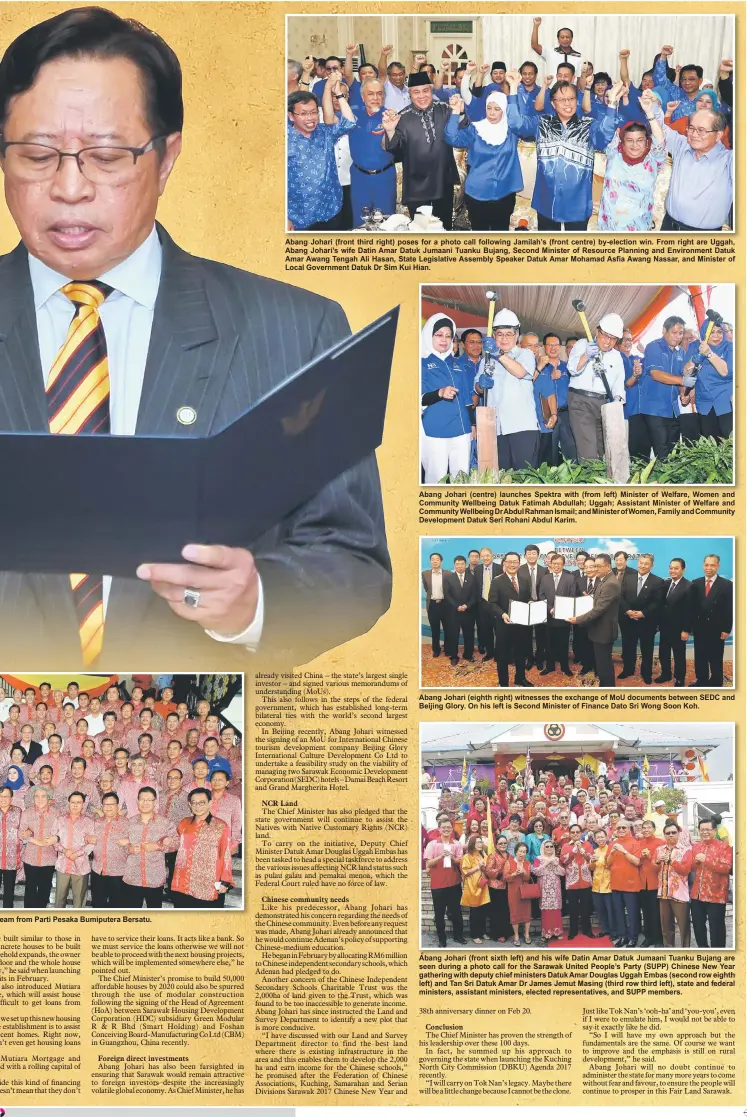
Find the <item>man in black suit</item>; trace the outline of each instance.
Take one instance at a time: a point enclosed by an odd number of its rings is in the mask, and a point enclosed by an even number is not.
[[[724,646],[733,626],[733,582],[719,575],[720,559],[718,555],[710,554],[705,556],[703,564],[704,577],[693,580],[690,589],[690,628],[681,632],[682,640],[688,640],[691,631],[694,639],[694,656],[696,681],[690,685],[694,687],[723,687]]]
[[[526,677],[526,663],[529,646],[529,630],[527,626],[512,624],[510,618],[510,601],[530,602],[530,588],[528,580],[519,581],[520,555],[516,552],[508,552],[504,557],[502,574],[492,582],[489,601],[493,613],[495,626],[495,651],[497,667],[498,685],[504,687],[509,686],[509,664],[513,662],[515,666],[514,685],[528,687],[533,685]]]
[[[672,657],[674,660],[674,679],[676,687],[685,685],[686,667],[686,640],[682,640],[682,631],[691,629],[690,612],[690,591],[691,583],[684,575],[686,564],[684,559],[677,557],[671,560],[669,566],[669,578],[664,586],[662,607],[659,625],[659,658],[662,672],[656,679],[657,684],[672,680]]]
[[[489,604],[490,589],[494,578],[498,577],[502,572],[500,565],[494,561],[493,551],[488,547],[483,547],[480,552],[480,565],[474,570],[474,576],[478,586],[479,595],[477,616],[478,648],[480,652],[484,654],[483,662],[493,659],[495,655],[495,624],[493,612]]]
[[[638,572],[635,580],[622,578],[620,611],[630,623],[622,632],[623,669],[617,678],[624,679],[632,676],[635,672],[638,641],[641,649],[641,677],[648,686],[652,683],[654,639],[657,631],[665,580],[653,574],[654,556],[648,552],[638,557]]]
[[[564,556],[557,554],[550,561],[550,571],[543,575],[540,585],[540,598],[547,601],[548,612],[547,633],[547,651],[545,668],[540,674],[547,675],[553,674],[557,662],[563,674],[568,677],[572,676],[569,664],[569,640],[571,628],[566,620],[556,620],[554,616],[555,598],[559,596],[575,598],[581,581],[573,573],[564,571]]]
[[[435,552],[430,555],[430,569],[421,572],[422,584],[426,592],[426,609],[431,630],[432,652],[434,658],[441,655],[441,630],[443,626],[444,642],[446,642],[446,627],[444,591],[444,582],[448,575],[442,568],[443,558],[440,553]]]
[[[91,338],[82,375],[99,377],[63,432],[192,437],[218,432],[279,383],[350,333],[341,307],[316,295],[184,252],[155,220],[157,206],[181,150],[183,113],[181,68],[175,54],[156,34],[103,8],[69,9],[24,32],[8,47],[0,64],[1,147],[6,201],[23,243],[0,260],[0,431],[57,431],[73,398],[65,396],[79,350]],[[146,564],[110,584],[106,572],[87,572],[89,594],[74,597],[69,576],[0,574],[0,628],[18,662],[66,670],[104,656],[110,662],[160,661],[182,671],[207,664],[221,670],[252,662],[247,649],[284,663],[301,663],[368,629],[389,606],[391,581],[376,463],[372,456],[345,473],[262,537],[235,547],[193,545],[182,550],[183,563]],[[209,494],[164,492],[164,500],[209,500]],[[268,484],[268,478],[236,478],[237,485]],[[111,477],[112,494],[128,479]]]
[[[623,660],[625,664],[625,649],[629,647],[632,642],[636,647],[637,633],[634,621],[627,616],[628,601],[634,599],[637,582],[637,571],[627,565],[629,556],[627,552],[620,550],[614,554],[613,559],[614,575],[621,588],[621,594],[618,619],[623,650]],[[633,663],[635,666],[635,650],[633,656]]]
[[[571,628],[573,645],[574,659],[576,663],[581,665],[581,674],[595,673],[594,651],[586,628],[576,626]],[[583,572],[577,570],[573,572],[576,583],[576,597],[593,596],[596,582],[596,566],[594,557],[586,556]]]
[[[474,632],[478,598],[478,586],[476,580],[467,570],[467,559],[459,554],[454,560],[454,571],[449,573],[444,582],[444,593],[446,614],[445,649],[453,666],[457,665],[459,636],[461,631],[463,643],[463,660],[470,662],[474,659]]]
[[[530,601],[535,601],[539,599],[539,586],[543,576],[547,572],[546,568],[539,563],[539,548],[534,544],[530,544],[525,547],[524,553],[525,563],[520,566],[518,576],[520,581],[529,585]],[[527,638],[528,650],[527,669],[536,665],[540,671],[544,667],[547,650],[547,628],[545,624],[531,626],[528,630]]]
[[[615,687],[615,676],[612,661],[612,648],[619,631],[618,620],[618,610],[620,595],[620,586],[613,575],[611,557],[607,554],[598,554],[595,559],[595,573],[594,604],[592,610],[583,616],[571,618],[570,624],[587,629],[593,647],[597,674],[601,687]]]

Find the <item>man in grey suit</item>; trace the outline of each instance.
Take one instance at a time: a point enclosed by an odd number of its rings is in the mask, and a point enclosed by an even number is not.
[[[598,554],[595,558],[595,584],[592,610],[581,617],[570,618],[570,623],[587,629],[594,651],[596,670],[601,687],[615,687],[615,675],[612,663],[612,648],[619,631],[618,620],[618,611],[621,588],[614,575],[610,556],[606,554]]]
[[[9,46],[0,62],[1,159],[7,204],[23,242],[0,260],[0,430],[198,436],[220,430],[289,375],[350,333],[340,306],[310,293],[185,253],[155,220],[157,206],[181,150],[183,114],[180,62],[164,41],[141,25],[98,7],[67,10],[27,30]],[[143,565],[128,579],[109,579],[104,571],[72,576],[88,580],[82,601],[67,576],[0,575],[0,625],[18,662],[66,669],[91,663],[91,648],[111,662],[162,662],[178,670],[208,664],[215,670],[247,665],[247,648],[283,662],[300,663],[368,629],[389,606],[391,577],[376,464],[373,456],[343,474],[269,532],[241,547],[191,545],[182,551],[183,563]],[[87,360],[96,393],[74,379]],[[197,493],[165,493],[165,500],[196,500]],[[128,479],[111,477],[112,500]],[[237,478],[237,484],[268,484],[270,478]],[[52,425],[71,414],[69,426]]]

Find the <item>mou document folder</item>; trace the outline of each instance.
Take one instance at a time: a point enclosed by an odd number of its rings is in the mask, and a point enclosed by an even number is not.
[[[509,616],[512,624],[531,626],[547,622],[547,602],[543,600],[534,601],[529,603],[512,600],[509,604]]]
[[[593,608],[593,598],[589,596],[575,598],[564,596],[556,596],[554,610],[554,620],[567,620],[572,617],[580,617],[590,612]]]
[[[138,564],[146,562],[181,562],[181,550],[188,542],[249,547],[278,522],[291,515],[326,486],[381,445],[398,315],[397,307],[304,366],[250,406],[227,427],[210,436],[165,436],[59,435],[31,432],[0,432],[0,476],[17,479],[24,506],[44,510],[41,530],[8,530],[0,533],[0,570],[43,573],[90,571],[133,578]],[[86,511],[84,531],[73,511],[84,504]]]

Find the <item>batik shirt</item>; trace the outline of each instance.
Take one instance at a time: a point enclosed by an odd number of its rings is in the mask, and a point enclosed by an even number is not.
[[[355,128],[355,121],[342,118],[333,125],[318,124],[310,136],[303,135],[289,123],[287,141],[288,167],[288,216],[295,230],[302,230],[312,225],[329,220],[339,212],[342,206],[342,190],[337,173],[334,146],[341,136]]]

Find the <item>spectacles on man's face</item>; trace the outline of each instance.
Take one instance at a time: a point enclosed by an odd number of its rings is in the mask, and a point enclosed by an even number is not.
[[[101,146],[87,147],[75,152],[66,152],[48,145],[15,141],[0,140],[0,154],[4,161],[4,170],[6,175],[22,182],[41,182],[50,180],[58,173],[65,158],[75,159],[79,170],[86,180],[96,185],[121,185],[135,178],[137,174],[137,162],[140,157],[153,150],[166,136],[155,136],[143,147],[115,146]]]
[[[688,125],[686,130],[688,134],[696,136],[702,139],[710,133],[721,131],[717,128],[710,128],[710,129],[695,127]]]

